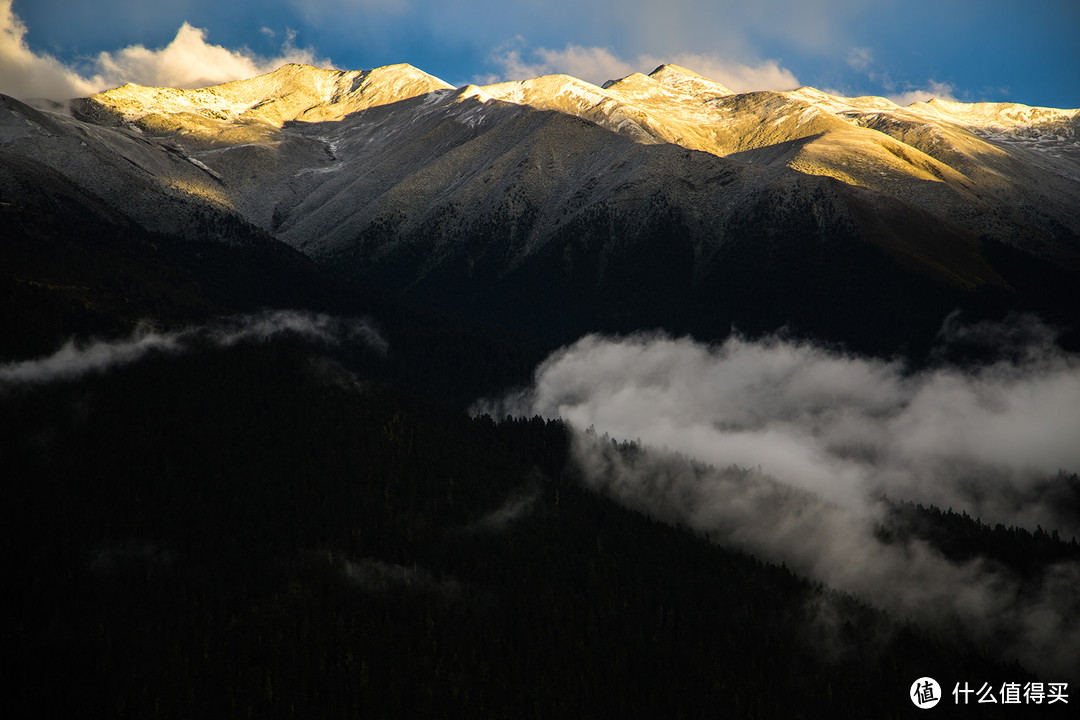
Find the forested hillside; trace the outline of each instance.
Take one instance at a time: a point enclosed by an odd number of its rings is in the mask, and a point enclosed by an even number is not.
[[[901,716],[914,708],[902,698],[912,679],[923,675],[997,683],[1032,679],[1025,670],[995,661],[960,638],[934,635],[741,553],[715,546],[687,530],[658,524],[582,488],[568,462],[568,436],[561,422],[466,419],[353,374],[308,346],[276,339],[178,357],[150,357],[140,364],[73,382],[9,389],[0,397],[9,481],[4,554],[17,605],[4,631],[18,656],[16,714],[61,714],[70,717],[311,716],[658,717],[770,717]]]

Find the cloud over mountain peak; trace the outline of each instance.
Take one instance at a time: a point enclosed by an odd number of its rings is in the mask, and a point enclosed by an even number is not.
[[[207,31],[183,21],[172,41],[160,48],[148,48],[140,44],[127,46],[115,51],[102,51],[82,66],[64,63],[50,55],[34,51],[26,42],[27,27],[14,12],[11,0],[0,0],[0,92],[19,98],[45,98],[62,101],[130,83],[159,87],[193,88],[247,78],[269,72],[286,63],[301,63],[329,68],[329,59],[318,57],[312,49],[295,47],[293,34],[287,34],[276,56],[262,57],[246,49],[233,50],[207,42]]]

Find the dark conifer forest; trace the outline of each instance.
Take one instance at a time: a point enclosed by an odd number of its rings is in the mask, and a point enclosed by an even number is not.
[[[151,357],[133,366],[72,382],[6,391],[4,398],[5,465],[8,469],[4,554],[13,608],[4,631],[19,660],[13,676],[17,714],[80,717],[612,717],[746,717],[899,716],[915,709],[898,701],[914,677],[970,678],[995,683],[1032,679],[1031,673],[959,638],[933,633],[768,563],[626,510],[581,486],[568,462],[567,428],[555,420],[470,418],[350,373],[311,346],[272,340],[176,357]],[[1077,555],[1077,546],[1043,535],[1006,538],[964,516],[905,506],[903,532],[933,534],[938,528],[954,554],[1038,545],[1043,556]]]

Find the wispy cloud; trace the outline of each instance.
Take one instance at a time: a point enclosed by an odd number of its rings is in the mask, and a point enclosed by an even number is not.
[[[312,49],[295,47],[293,33],[287,33],[277,56],[261,57],[244,48],[230,49],[207,42],[207,31],[183,22],[172,41],[162,48],[150,49],[140,45],[133,45],[110,52],[101,52],[84,68],[71,67],[46,54],[35,53],[26,43],[27,27],[13,11],[11,0],[0,0],[0,92],[20,98],[47,98],[62,100],[86,95],[130,82],[144,85],[186,88],[205,86],[250,77],[271,71],[290,61],[329,67],[330,60],[317,57]]]
[[[297,311],[274,311],[253,315],[239,315],[223,318],[211,324],[167,332],[139,330],[127,339],[107,341],[100,340],[82,343],[71,340],[50,356],[0,365],[0,390],[20,385],[31,385],[70,380],[134,363],[153,354],[179,354],[192,351],[200,347],[229,347],[243,341],[265,341],[278,336],[289,335],[312,341],[335,345],[344,342],[360,342],[385,353],[387,343],[370,324],[362,320]]]
[[[406,589],[416,592],[432,594],[451,600],[461,597],[465,588],[454,578],[440,578],[424,568],[409,567],[372,558],[365,558],[355,562],[349,561],[344,562],[343,572],[346,578],[368,592],[381,593],[399,589]]]
[[[915,102],[924,102],[935,98],[944,100],[955,101],[956,88],[952,83],[938,81],[930,77],[925,83],[904,82],[899,83],[893,79],[892,74],[888,69],[875,68],[873,51],[866,47],[851,47],[848,52],[845,63],[853,70],[864,75],[872,83],[876,84],[888,99],[902,106],[910,105]],[[835,94],[852,95],[852,91]]]
[[[534,478],[532,482],[524,487],[520,488],[506,499],[500,507],[486,514],[476,521],[463,528],[459,531],[466,534],[481,533],[496,533],[507,529],[511,524],[532,512],[543,493],[538,479]]]
[[[849,50],[846,60],[848,66],[857,71],[865,71],[869,68],[873,61],[873,55],[870,48],[862,47],[854,47]]]

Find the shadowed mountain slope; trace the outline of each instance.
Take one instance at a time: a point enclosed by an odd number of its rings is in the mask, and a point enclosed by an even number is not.
[[[552,342],[566,342],[578,332],[660,326],[713,339],[735,327],[754,332],[788,326],[797,332],[848,342],[861,349],[889,353],[911,343],[928,346],[948,312],[961,307],[979,316],[1031,310],[1070,326],[1078,301],[1066,288],[1080,270],[1076,112],[1014,106],[921,103],[903,109],[881,98],[841,98],[811,89],[739,94],[672,64],[598,87],[563,75],[456,90],[406,64],[350,74],[292,65],[265,76],[197,91],[124,86],[74,103],[78,120],[9,106],[4,121],[6,149],[39,159],[149,229],[211,238],[207,216],[253,224],[328,267],[379,291],[503,328],[536,327]],[[1049,278],[1049,292],[1034,291],[1038,274]]]

